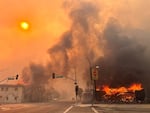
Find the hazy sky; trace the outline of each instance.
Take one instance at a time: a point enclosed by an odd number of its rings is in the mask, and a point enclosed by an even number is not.
[[[4,76],[11,76],[17,73],[21,73],[22,69],[26,66],[31,62],[44,62],[48,60],[47,50],[58,41],[62,33],[69,29],[70,23],[67,12],[62,6],[64,0],[0,0],[0,58],[0,78],[4,78]],[[140,28],[146,30],[146,31],[150,29],[150,24],[148,23],[150,19],[150,11],[149,13],[150,0],[83,0],[86,1],[90,1],[97,2],[101,8],[102,12],[101,13],[101,24],[104,25],[106,20],[110,17],[116,17],[120,22],[126,26],[129,26],[135,28]],[[21,21],[27,21],[30,27],[28,31],[21,29],[19,25]],[[72,0],[65,0],[70,1]]]
[[[55,2],[51,0],[0,0],[0,53],[0,77],[4,76],[11,76],[17,74],[15,73],[20,73],[23,67],[28,65],[30,61],[37,62],[41,62],[45,61],[46,58],[47,60],[47,49],[51,47],[54,43],[55,44],[58,38],[68,27],[68,22],[67,17],[62,9],[62,0],[55,0]],[[19,25],[21,21],[25,21],[29,22],[29,29],[28,31],[24,31]]]

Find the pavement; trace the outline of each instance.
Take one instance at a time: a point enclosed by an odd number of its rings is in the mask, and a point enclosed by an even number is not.
[[[150,113],[150,104],[95,104],[93,105],[89,104],[85,104],[69,102],[63,101],[59,102],[55,101],[57,102],[41,103],[33,103],[15,104],[8,104],[0,105],[0,113]]]
[[[81,104],[77,106],[82,107],[91,107],[91,108],[94,112],[95,113],[150,113],[150,104],[95,104],[92,106],[89,104]]]

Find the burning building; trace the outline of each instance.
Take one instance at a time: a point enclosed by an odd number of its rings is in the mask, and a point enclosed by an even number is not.
[[[127,103],[140,102],[144,102],[145,96],[145,92],[143,88],[142,89],[142,85],[137,83],[137,84],[135,83],[133,84],[129,87],[124,87],[112,88],[108,86],[104,85],[106,86],[102,86],[102,88],[98,88],[97,87],[97,91],[99,89],[100,92],[104,92],[103,95],[98,95],[96,96],[101,96],[101,100],[107,102],[112,102],[110,103],[114,102],[117,103],[115,102],[122,103]]]

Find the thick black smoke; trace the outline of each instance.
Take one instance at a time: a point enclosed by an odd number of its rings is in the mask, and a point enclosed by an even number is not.
[[[50,60],[46,66],[39,65],[35,64],[31,64],[28,70],[23,73],[25,80],[31,81],[31,87],[38,86],[36,87],[41,87],[45,90],[44,86],[50,83],[52,88],[55,83],[48,77],[54,72],[61,74],[65,76],[69,76],[73,78],[75,76],[70,74],[74,69],[77,74],[78,82],[81,86],[88,87],[86,86],[90,80],[90,76],[89,67],[97,65],[100,65],[100,70],[99,79],[97,83],[98,85],[102,85],[107,84],[113,87],[126,86],[130,85],[133,83],[142,83],[147,93],[147,97],[150,97],[150,88],[148,84],[150,82],[149,73],[149,69],[150,63],[148,58],[149,54],[147,54],[147,50],[148,46],[146,46],[140,42],[139,37],[135,37],[129,33],[124,32],[129,28],[124,28],[119,24],[119,20],[111,18],[109,20],[103,29],[99,29],[102,22],[100,15],[101,11],[97,4],[93,4],[92,2],[72,1],[74,3],[65,2],[64,5],[66,11],[68,11],[70,19],[72,20],[72,24],[69,31],[65,32],[62,36],[60,41],[54,46],[49,49],[48,53],[50,57]],[[61,83],[59,89],[63,88],[63,85],[67,83],[62,82],[58,81]],[[66,86],[66,91],[68,88]],[[68,83],[69,87],[70,83]]]
[[[124,29],[115,21],[117,20],[110,20],[106,26],[103,33],[103,37],[105,41],[104,47],[103,49],[104,57],[99,59],[97,62],[102,66],[102,69],[101,70],[103,74],[101,75],[104,82],[105,82],[113,87],[124,86],[130,85],[133,83],[139,82],[140,84],[142,81],[143,75],[146,75],[145,68],[147,62],[145,59],[146,46],[140,44],[136,38],[137,37],[131,37],[126,34],[125,35],[123,31]]]
[[[105,41],[104,47],[103,50],[104,56],[103,58],[99,58],[97,61],[101,67],[100,70],[100,77],[99,84],[107,84],[113,87],[128,86],[134,83],[142,83],[144,88],[145,88],[147,93],[147,97],[149,97],[150,95],[150,89],[149,91],[150,85],[149,87],[150,78],[148,74],[150,65],[149,60],[148,60],[146,55],[148,51],[148,47],[140,42],[140,39],[146,40],[146,37],[137,37],[129,36],[126,32],[126,35],[124,32],[126,28],[121,27],[117,21],[118,20],[111,19],[106,26],[103,32],[103,37]]]

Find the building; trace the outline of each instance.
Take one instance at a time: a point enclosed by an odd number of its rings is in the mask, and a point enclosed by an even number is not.
[[[18,103],[22,103],[24,99],[23,100],[24,96],[24,87],[21,85],[0,85],[0,103],[3,104]]]

